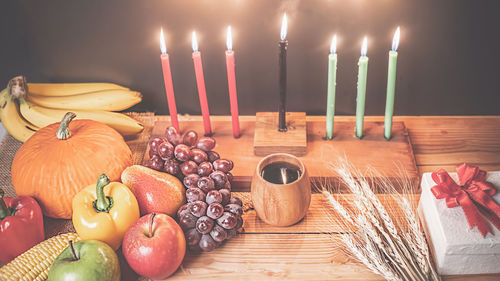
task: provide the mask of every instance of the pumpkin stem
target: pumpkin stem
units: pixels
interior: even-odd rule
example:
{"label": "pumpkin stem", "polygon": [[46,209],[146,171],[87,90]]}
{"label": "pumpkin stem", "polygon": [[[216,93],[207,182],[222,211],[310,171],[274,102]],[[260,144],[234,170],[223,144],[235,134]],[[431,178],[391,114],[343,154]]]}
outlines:
{"label": "pumpkin stem", "polygon": [[27,79],[23,76],[16,76],[10,80],[7,86],[8,91],[11,98],[19,99],[20,98],[24,98],[27,96],[28,88],[26,80]]}
{"label": "pumpkin stem", "polygon": [[105,186],[107,186],[110,182],[109,178],[104,174],[101,174],[98,179],[96,186],[96,195],[97,199],[94,203],[94,208],[99,212],[108,212],[111,207],[112,201],[110,197],[106,197],[103,190]]}
{"label": "pumpkin stem", "polygon": [[56,133],[57,138],[60,140],[64,140],[68,139],[71,135],[71,132],[68,127],[70,122],[76,117],[76,114],[72,112],[67,112],[60,123],[59,127]]}
{"label": "pumpkin stem", "polygon": [[4,193],[4,192],[1,188],[0,190],[0,220],[1,220],[5,218],[10,215],[11,215],[11,211],[10,210],[7,206],[4,200],[3,201]]}

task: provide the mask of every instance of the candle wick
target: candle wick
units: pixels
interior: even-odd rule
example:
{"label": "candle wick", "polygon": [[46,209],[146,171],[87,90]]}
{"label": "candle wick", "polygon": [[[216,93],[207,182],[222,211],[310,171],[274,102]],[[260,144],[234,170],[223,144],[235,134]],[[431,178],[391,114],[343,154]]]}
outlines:
{"label": "candle wick", "polygon": [[281,172],[281,173],[283,184],[287,184],[287,172],[286,174],[287,168],[280,168]]}

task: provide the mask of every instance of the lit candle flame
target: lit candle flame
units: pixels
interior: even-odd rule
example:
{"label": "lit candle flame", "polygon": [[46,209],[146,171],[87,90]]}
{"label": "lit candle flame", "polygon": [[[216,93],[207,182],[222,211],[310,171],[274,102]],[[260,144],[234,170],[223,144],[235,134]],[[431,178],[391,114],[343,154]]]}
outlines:
{"label": "lit candle flame", "polygon": [[227,35],[226,42],[227,50],[232,50],[232,39],[231,26],[228,26],[227,31]]}
{"label": "lit candle flame", "polygon": [[361,56],[366,56],[367,54],[367,37],[365,36],[363,40],[361,51]]}
{"label": "lit candle flame", "polygon": [[393,51],[397,51],[399,45],[400,37],[400,27],[398,26],[396,31],[395,32],[392,43],[392,49]]}
{"label": "lit candle flame", "polygon": [[287,184],[287,172],[286,174],[287,169],[282,167],[283,168],[280,168],[282,179],[283,184]]}
{"label": "lit candle flame", "polygon": [[198,43],[195,31],[193,31],[192,34],[192,46],[193,52],[198,52]]}
{"label": "lit candle flame", "polygon": [[167,52],[166,43],[165,45],[165,40],[163,32],[163,30],[161,27],[160,36],[160,46],[161,52],[162,54],[166,54]]}
{"label": "lit candle flame", "polygon": [[335,34],[332,38],[331,44],[330,47],[330,52],[331,54],[335,54],[337,50],[336,46],[337,44],[337,38]]}
{"label": "lit candle flame", "polygon": [[287,31],[287,20],[286,13],[284,13],[282,21],[281,30],[280,34],[281,40],[285,40],[286,39]]}

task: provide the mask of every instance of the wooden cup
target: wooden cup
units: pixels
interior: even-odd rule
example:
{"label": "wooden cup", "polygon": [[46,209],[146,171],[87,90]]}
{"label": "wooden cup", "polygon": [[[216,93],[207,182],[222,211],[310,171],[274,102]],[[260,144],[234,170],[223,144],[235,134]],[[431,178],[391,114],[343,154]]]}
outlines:
{"label": "wooden cup", "polygon": [[[294,224],[301,220],[307,213],[311,199],[311,186],[305,165],[296,157],[292,155],[284,153],[278,153],[269,155],[262,159],[257,166],[251,184],[251,195],[254,207],[260,219],[271,225],[282,226],[289,226]],[[276,184],[266,181],[261,175],[262,169],[268,165],[276,162],[286,162],[298,167],[301,171],[300,176],[296,181],[288,184]]]}

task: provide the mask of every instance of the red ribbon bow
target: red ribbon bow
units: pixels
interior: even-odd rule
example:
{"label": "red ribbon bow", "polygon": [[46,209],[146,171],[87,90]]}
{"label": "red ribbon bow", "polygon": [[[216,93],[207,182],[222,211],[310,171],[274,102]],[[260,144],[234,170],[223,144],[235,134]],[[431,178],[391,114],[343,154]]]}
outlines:
{"label": "red ribbon bow", "polygon": [[432,173],[432,178],[437,185],[431,188],[431,191],[437,199],[446,199],[447,208],[451,208],[461,206],[471,229],[476,225],[484,238],[487,233],[493,233],[487,221],[488,220],[500,231],[500,206],[491,198],[496,192],[495,187],[490,183],[485,181],[486,177],[486,171],[481,170],[475,166],[469,166],[464,163],[456,167],[457,172],[460,182],[459,186],[444,169],[440,169]]}

